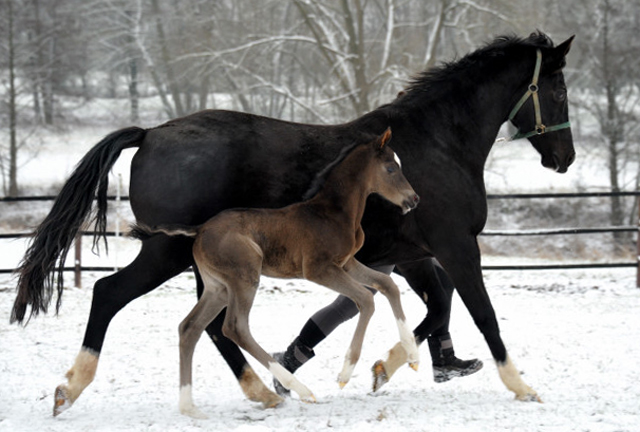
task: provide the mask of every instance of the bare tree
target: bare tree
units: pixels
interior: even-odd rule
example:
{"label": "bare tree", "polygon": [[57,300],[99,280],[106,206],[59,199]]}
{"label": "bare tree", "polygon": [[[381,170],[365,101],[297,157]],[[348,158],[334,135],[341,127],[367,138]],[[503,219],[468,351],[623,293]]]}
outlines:
{"label": "bare tree", "polygon": [[[9,167],[8,172],[8,190],[5,188],[5,192],[9,197],[14,197],[18,195],[17,171],[17,134],[16,111],[16,81],[15,70],[16,66],[15,58],[16,52],[14,40],[15,23],[14,10],[14,0],[5,0],[6,6],[6,14],[5,19],[7,42],[6,48],[7,54],[9,78],[8,86],[9,133],[9,157],[8,163]],[[0,166],[4,175],[4,160],[0,159]]]}
{"label": "bare tree", "polygon": [[[640,66],[640,60],[637,54],[640,49],[636,36],[638,21],[638,8],[633,3],[616,0],[582,0],[580,9],[590,13],[565,15],[565,19],[572,28],[590,28],[590,32],[582,33],[578,41],[582,54],[579,71],[574,78],[575,84],[585,90],[577,95],[576,102],[581,109],[590,113],[599,126],[597,141],[605,144],[611,192],[617,192],[630,187],[635,187],[639,184],[637,163],[639,156],[637,143],[640,126],[640,88],[637,78],[637,71]],[[610,202],[610,221],[612,225],[623,225],[636,216],[633,209],[625,206],[621,197],[615,195]],[[614,233],[615,239],[624,240],[629,237],[623,233]]]}

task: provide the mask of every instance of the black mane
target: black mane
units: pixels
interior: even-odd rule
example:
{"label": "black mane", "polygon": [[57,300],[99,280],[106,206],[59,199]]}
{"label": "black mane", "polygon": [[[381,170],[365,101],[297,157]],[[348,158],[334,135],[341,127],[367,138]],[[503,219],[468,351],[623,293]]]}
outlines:
{"label": "black mane", "polygon": [[519,37],[514,35],[504,35],[496,37],[493,41],[455,61],[445,62],[438,66],[430,68],[423,72],[416,75],[410,82],[405,93],[431,91],[437,89],[440,84],[452,82],[452,78],[461,73],[471,70],[476,66],[484,62],[488,59],[506,56],[507,52],[511,51],[515,48],[531,47],[532,48],[545,47],[549,48],[554,46],[552,40],[545,34],[539,31],[526,38]]}
{"label": "black mane", "polygon": [[316,195],[321,190],[332,170],[344,160],[351,151],[360,144],[357,142],[343,148],[335,159],[327,165],[316,175],[309,188],[303,196],[303,201],[310,199]]}

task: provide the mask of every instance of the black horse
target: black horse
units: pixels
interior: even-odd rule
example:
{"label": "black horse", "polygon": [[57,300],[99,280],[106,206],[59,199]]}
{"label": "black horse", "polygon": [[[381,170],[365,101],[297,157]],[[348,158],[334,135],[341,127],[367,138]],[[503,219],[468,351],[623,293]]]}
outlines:
{"label": "black horse", "polygon": [[[556,47],[545,34],[536,33],[527,38],[502,37],[455,62],[425,72],[412,82],[403,96],[347,124],[328,126],[299,124],[235,112],[206,110],[147,130],[133,127],[114,132],[97,144],[84,158],[64,186],[48,216],[37,229],[19,270],[18,292],[11,320],[22,322],[30,305],[32,316],[46,311],[57,286],[59,309],[62,290],[62,267],[71,243],[90,212],[95,193],[98,197],[96,230],[104,233],[108,172],[123,148],[138,147],[131,166],[130,203],[138,221],[147,225],[179,224],[198,225],[224,209],[235,207],[281,207],[300,200],[318,171],[350,144],[370,141],[389,127],[394,131],[395,149],[402,161],[405,175],[426,204],[405,217],[381,199],[369,198],[363,224],[367,240],[356,258],[370,266],[395,265],[421,299],[427,303],[428,315],[414,331],[418,343],[448,322],[451,298],[434,281],[430,257],[436,257],[451,277],[463,301],[486,340],[506,386],[521,400],[536,400],[538,395],[522,381],[510,360],[500,334],[495,314],[483,283],[477,237],[486,222],[487,208],[483,174],[484,164],[501,125],[509,119],[542,155],[542,165],[564,174],[575,157],[568,117],[568,105],[562,69],[573,37]],[[57,388],[55,414],[69,407],[93,379],[108,325],[117,312],[127,304],[193,265],[191,238],[155,236],[143,242],[140,253],[129,266],[95,283],[91,310],[82,347],[66,383]],[[222,336],[220,316],[207,329],[249,398],[271,406],[277,396],[262,384],[235,345]],[[198,276],[198,291],[203,289]]]}

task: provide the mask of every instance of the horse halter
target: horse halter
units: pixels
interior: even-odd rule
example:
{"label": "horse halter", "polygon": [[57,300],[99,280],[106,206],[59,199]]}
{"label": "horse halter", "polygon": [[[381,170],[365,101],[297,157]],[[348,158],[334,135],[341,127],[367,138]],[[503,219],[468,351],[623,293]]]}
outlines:
{"label": "horse halter", "polygon": [[532,81],[526,92],[514,107],[509,116],[509,121],[512,121],[529,97],[533,99],[535,118],[535,130],[523,134],[520,130],[509,139],[509,141],[524,138],[529,138],[529,137],[563,129],[570,128],[570,121],[565,122],[557,125],[549,126],[545,126],[542,122],[539,97],[538,94],[539,89],[538,82],[542,60],[542,54],[540,49],[536,50],[537,57]]}

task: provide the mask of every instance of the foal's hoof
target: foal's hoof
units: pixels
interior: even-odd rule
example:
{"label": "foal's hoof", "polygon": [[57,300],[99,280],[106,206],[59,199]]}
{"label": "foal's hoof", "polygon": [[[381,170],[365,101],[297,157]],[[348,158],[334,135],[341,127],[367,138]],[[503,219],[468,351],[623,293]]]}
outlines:
{"label": "foal's hoof", "polygon": [[192,406],[184,407],[180,407],[180,410],[181,414],[188,416],[195,419],[208,419],[208,416],[206,415],[195,406],[191,405]]}
{"label": "foal's hoof", "polygon": [[409,365],[414,371],[418,371],[419,363],[420,362],[416,361],[414,362],[410,362]]}
{"label": "foal's hoof", "polygon": [[72,406],[72,403],[68,396],[66,387],[65,385],[61,385],[56,388],[54,395],[54,402],[53,415],[54,417],[58,415]]}
{"label": "foal's hoof", "polygon": [[312,393],[307,394],[309,395],[303,395],[305,396],[300,395],[300,400],[306,403],[317,403],[317,401],[315,397]]}
{"label": "foal's hoof", "polygon": [[372,367],[373,379],[373,392],[375,392],[381,388],[385,384],[390,381],[387,374],[382,360],[378,360]]}
{"label": "foal's hoof", "polygon": [[536,402],[543,403],[543,402],[539,396],[534,392],[532,393],[527,393],[520,395],[516,395],[516,399],[521,401],[528,402]]}
{"label": "foal's hoof", "polygon": [[267,409],[271,408],[275,408],[282,404],[285,400],[284,398],[276,394],[272,393],[270,394],[265,394],[263,398],[258,402],[262,403],[263,408]]}

